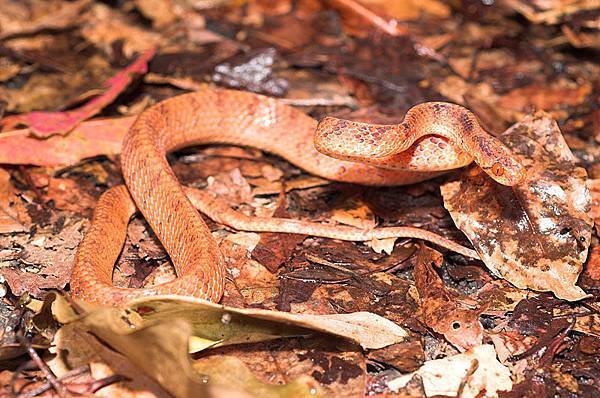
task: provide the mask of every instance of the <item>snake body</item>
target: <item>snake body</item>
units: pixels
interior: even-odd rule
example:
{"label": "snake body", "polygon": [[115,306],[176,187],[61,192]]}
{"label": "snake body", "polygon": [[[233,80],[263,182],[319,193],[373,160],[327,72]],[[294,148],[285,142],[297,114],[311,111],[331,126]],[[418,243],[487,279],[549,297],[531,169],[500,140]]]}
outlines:
{"label": "snake body", "polygon": [[[111,188],[99,200],[90,229],[80,245],[76,258],[71,281],[72,295],[85,301],[118,305],[140,296],[159,294],[182,294],[218,301],[223,294],[225,269],[224,259],[208,228],[186,195],[167,162],[166,153],[191,145],[218,143],[254,147],[280,156],[309,173],[332,180],[376,186],[409,184],[433,177],[441,171],[462,166],[474,160],[495,180],[506,185],[514,185],[524,177],[524,169],[504,145],[484,131],[470,111],[457,105],[442,103],[425,103],[412,108],[400,125],[376,125],[326,118],[319,124],[307,115],[274,99],[251,93],[220,89],[207,89],[198,92],[177,96],[159,103],[143,112],[124,138],[121,161],[126,186]],[[118,288],[112,285],[112,271],[125,239],[127,223],[137,207],[144,216],[170,256],[178,276],[174,281],[148,289]],[[405,235],[435,241],[442,238],[422,230],[407,227]]]}

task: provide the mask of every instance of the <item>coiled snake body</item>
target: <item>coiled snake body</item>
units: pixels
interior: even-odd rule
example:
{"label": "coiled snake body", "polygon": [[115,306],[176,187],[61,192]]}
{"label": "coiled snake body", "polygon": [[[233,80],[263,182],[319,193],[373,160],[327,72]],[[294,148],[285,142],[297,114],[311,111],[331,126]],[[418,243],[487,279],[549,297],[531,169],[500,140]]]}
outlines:
{"label": "coiled snake body", "polygon": [[[167,99],[145,111],[138,118],[124,139],[121,160],[126,186],[111,188],[99,200],[90,229],[79,247],[71,279],[71,293],[84,301],[118,305],[140,296],[159,294],[182,294],[218,301],[223,293],[225,270],[224,260],[206,225],[186,195],[167,162],[166,153],[189,145],[217,143],[251,146],[278,155],[308,172],[332,180],[371,185],[398,185],[414,183],[437,175],[441,171],[463,166],[474,160],[495,180],[506,185],[514,185],[524,177],[524,170],[504,145],[483,130],[472,113],[460,106],[446,103],[425,103],[412,108],[400,125],[377,125],[326,118],[319,124],[307,115],[274,99],[245,92],[220,89],[208,89]],[[112,285],[112,271],[123,244],[129,219],[137,207],[144,216],[170,256],[178,276],[174,281],[146,289],[118,288]],[[436,235],[414,228],[406,228],[406,236],[425,239],[444,246],[452,245]]]}

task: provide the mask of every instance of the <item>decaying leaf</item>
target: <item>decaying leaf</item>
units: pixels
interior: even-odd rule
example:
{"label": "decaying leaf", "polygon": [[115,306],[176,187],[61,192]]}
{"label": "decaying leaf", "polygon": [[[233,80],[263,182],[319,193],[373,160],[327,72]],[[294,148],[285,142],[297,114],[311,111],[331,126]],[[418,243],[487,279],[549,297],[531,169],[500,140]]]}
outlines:
{"label": "decaying leaf", "polygon": [[183,10],[179,11],[185,3],[179,2],[176,3],[170,0],[135,0],[136,8],[146,17],[152,21],[154,26],[158,28],[166,27],[176,21],[178,12],[182,13]]}
{"label": "decaying leaf", "polygon": [[599,231],[600,225],[600,179],[588,179],[588,187],[590,191],[591,197],[591,208],[590,215],[595,222],[596,231]]}
{"label": "decaying leaf", "polygon": [[264,93],[273,96],[283,96],[287,90],[288,84],[286,80],[275,76],[273,72],[273,66],[278,56],[276,48],[268,48],[264,50],[238,56],[234,59],[216,66],[211,80],[233,88],[244,89],[259,93]]}
{"label": "decaying leaf", "polygon": [[337,208],[332,211],[331,219],[336,221],[341,224],[353,226],[361,229],[368,230],[375,228],[376,226],[375,216],[367,204],[359,200],[350,200],[345,202],[341,208]]}
{"label": "decaying leaf", "polygon": [[502,96],[495,105],[503,112],[507,114],[508,118],[520,119],[524,116],[524,112],[534,109],[552,112],[553,116],[559,117],[561,111],[568,107],[574,107],[583,103],[588,97],[592,91],[592,85],[587,82],[583,84],[565,81],[561,81],[548,85],[544,83],[535,83],[525,87],[517,88]]}
{"label": "decaying leaf", "polygon": [[393,252],[397,238],[393,237],[392,238],[378,239],[374,238],[370,241],[366,241],[365,244],[371,247],[373,251],[379,254],[383,252],[389,255]]}
{"label": "decaying leaf", "polygon": [[[252,252],[252,258],[259,262],[271,272],[275,273],[278,268],[291,256],[294,250],[306,237],[299,234],[282,234],[267,232],[260,235],[260,242]],[[284,200],[280,200],[277,208],[273,214],[274,217],[288,217],[289,214],[286,208],[287,204],[284,196],[280,196]]]}
{"label": "decaying leaf", "polygon": [[443,256],[439,252],[422,245],[413,273],[420,300],[420,312],[424,322],[431,328],[442,335],[459,350],[463,351],[482,344],[483,334],[483,328],[479,320],[480,310],[473,308],[461,301],[457,294],[447,288],[433,267],[433,263],[439,267],[443,262]]}
{"label": "decaying leaf", "polygon": [[496,354],[492,345],[480,345],[464,353],[441,359],[426,362],[418,371],[402,376],[388,382],[388,386],[392,391],[397,391],[407,385],[417,375],[421,377],[426,396],[446,396],[466,398],[473,398],[483,396],[493,398],[498,396],[498,391],[509,391],[512,387],[509,369],[496,360]]}
{"label": "decaying leaf", "polygon": [[575,285],[585,260],[591,239],[592,221],[588,214],[591,200],[586,184],[586,171],[575,165],[574,158],[555,122],[544,111],[525,117],[522,122],[516,124],[499,137],[521,160],[527,169],[527,177],[524,183],[511,187],[500,186],[484,175],[466,176],[459,181],[447,183],[441,187],[444,203],[458,227],[466,234],[487,266],[494,274],[507,280],[519,288],[527,288],[539,291],[552,291],[557,297],[572,301],[589,297],[582,289]]}

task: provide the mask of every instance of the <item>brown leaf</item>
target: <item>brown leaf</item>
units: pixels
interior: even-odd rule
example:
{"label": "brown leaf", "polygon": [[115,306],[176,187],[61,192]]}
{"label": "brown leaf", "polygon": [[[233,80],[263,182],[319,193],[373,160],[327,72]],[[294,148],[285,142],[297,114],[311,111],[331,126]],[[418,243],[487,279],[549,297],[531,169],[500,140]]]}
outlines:
{"label": "brown leaf", "polygon": [[588,260],[584,271],[582,274],[582,278],[591,280],[586,284],[595,286],[600,287],[600,246],[595,246],[590,252]]}
{"label": "brown leaf", "polygon": [[[273,273],[290,257],[294,250],[306,237],[305,235],[295,234],[269,233],[260,234],[261,240],[252,253],[252,257],[257,261],[266,267],[269,271]],[[279,217],[288,218],[289,214],[286,209],[286,201],[282,200],[280,204],[273,214],[273,217]]]}
{"label": "brown leaf", "polygon": [[253,199],[252,189],[248,182],[242,174],[239,168],[237,168],[227,173],[224,172],[208,178],[208,185],[207,189],[232,206],[236,206],[242,203],[251,203]]}
{"label": "brown leaf", "polygon": [[507,280],[519,288],[527,288],[539,291],[552,291],[560,298],[568,300],[579,300],[589,296],[575,284],[585,259],[591,238],[592,221],[588,215],[591,199],[585,184],[587,175],[584,169],[578,167],[555,122],[545,112],[538,112],[525,118],[521,123],[516,124],[499,137],[521,160],[527,169],[527,177],[524,183],[513,187],[500,186],[481,173],[472,177],[465,176],[460,181],[450,182],[441,187],[445,205],[457,225],[467,236],[487,266],[494,274]]}
{"label": "brown leaf", "polygon": [[464,351],[482,344],[483,334],[483,328],[479,320],[480,311],[467,308],[459,299],[457,293],[453,292],[446,287],[432,265],[441,266],[444,261],[441,253],[422,245],[413,273],[417,289],[421,300],[420,309],[424,322],[431,328],[442,335],[459,350]]}
{"label": "brown leaf", "polygon": [[565,82],[548,85],[544,82],[537,82],[525,87],[517,88],[502,96],[497,103],[498,107],[511,113],[516,114],[524,112],[530,112],[535,110],[558,111],[567,107],[581,105],[592,91],[592,86],[590,83],[580,84],[569,84]]}
{"label": "brown leaf", "polygon": [[595,179],[587,181],[591,196],[591,207],[590,214],[591,218],[595,221],[596,227],[597,229],[600,225],[600,179]]}
{"label": "brown leaf", "polygon": [[368,358],[375,361],[387,363],[404,372],[409,372],[414,371],[425,361],[425,355],[422,343],[418,341],[408,341],[399,343],[377,350],[369,352]]}
{"label": "brown leaf", "polygon": [[[65,29],[80,23],[80,15],[90,4],[92,0],[77,0],[79,1],[63,3],[61,7],[57,10],[54,6],[54,2],[50,2],[48,8],[40,7],[39,3],[34,7],[24,5],[22,6],[28,8],[21,13],[16,13],[5,12],[6,8],[11,11],[11,2],[2,4],[4,16],[0,16],[0,40],[4,40],[8,38],[23,35],[32,34],[45,29]],[[42,8],[46,12],[42,15],[39,15],[38,8]],[[16,1],[13,11],[20,11],[18,5]],[[23,15],[23,20],[19,20],[19,14]]]}
{"label": "brown leaf", "polygon": [[193,329],[189,321],[176,318],[163,318],[145,327],[127,329],[114,311],[101,309],[63,327],[56,336],[55,342],[66,355],[56,359],[53,365],[63,374],[73,366],[80,366],[99,361],[109,364],[115,373],[127,375],[129,380],[126,386],[138,390],[149,390],[160,397],[166,396],[165,391],[171,396],[184,398],[201,397],[318,397],[323,396],[323,389],[311,377],[304,375],[290,380],[284,385],[271,384],[261,381],[238,359],[226,356],[217,356],[193,362],[188,355]]}
{"label": "brown leaf", "polygon": [[220,83],[232,88],[249,90],[254,92],[267,94],[273,96],[282,96],[286,93],[288,85],[286,80],[278,77],[274,74],[273,65],[278,57],[277,50],[271,47],[261,51],[254,51],[250,53],[234,57],[234,59],[216,66],[212,79],[215,82]]}
{"label": "brown leaf", "polygon": [[380,8],[372,5],[365,6],[361,2],[354,0],[327,0],[328,6],[336,9],[341,15],[346,29],[352,34],[358,36],[364,36],[368,32],[371,25],[380,30],[392,36],[400,36],[407,33],[406,29],[398,24],[396,20],[386,15],[386,10],[379,9],[376,11],[370,8]]}
{"label": "brown leaf", "polygon": [[29,229],[29,227],[31,220],[23,203],[17,195],[17,191],[10,182],[10,174],[5,170],[0,168],[0,233],[4,233],[23,232]]}
{"label": "brown leaf", "polygon": [[80,214],[84,214],[90,212],[95,206],[96,202],[95,198],[91,197],[88,193],[84,191],[79,183],[73,180],[65,178],[52,178],[49,182],[47,195],[49,199],[53,200],[55,208],[77,213]]}
{"label": "brown leaf", "polygon": [[135,0],[136,7],[144,16],[152,21],[154,27],[159,28],[163,28],[174,22],[177,18],[177,12],[184,3],[178,3],[177,6],[173,0]]}
{"label": "brown leaf", "polygon": [[397,391],[405,386],[417,373],[421,378],[426,397],[441,396],[447,396],[467,398],[485,397],[498,397],[498,391],[509,391],[512,387],[511,374],[510,370],[498,361],[493,346],[487,344],[478,346],[464,353],[449,357],[428,361],[418,370],[411,374],[404,375],[389,381],[387,386],[393,391]]}
{"label": "brown leaf", "polygon": [[413,20],[424,17],[424,15],[442,19],[450,16],[451,7],[439,0],[408,0],[397,2],[399,1],[375,0],[362,0],[361,2],[367,5],[375,8],[379,8],[391,17],[400,20]]}
{"label": "brown leaf", "polygon": [[109,54],[113,53],[113,44],[116,42],[122,42],[124,55],[130,58],[134,53],[146,51],[149,47],[159,47],[165,42],[165,38],[155,32],[150,31],[143,28],[136,24],[132,24],[131,21],[122,14],[108,6],[101,3],[95,2],[88,13],[85,14],[85,22],[79,32],[86,40]]}
{"label": "brown leaf", "polygon": [[[6,103],[6,112],[21,113],[43,110],[58,110],[73,107],[98,94],[98,88],[102,82],[109,78],[112,73],[111,65],[99,55],[86,56],[77,55],[56,49],[47,50],[58,45],[53,41],[39,44],[40,48],[33,50],[14,50],[16,59],[24,58],[48,68],[55,69],[63,73],[33,73],[21,86],[15,87],[11,84],[0,85],[0,96]],[[28,75],[28,70],[26,66],[19,72],[24,75]],[[30,51],[35,51],[33,55],[28,55]]]}
{"label": "brown leaf", "polygon": [[491,334],[490,337],[494,345],[499,358],[502,363],[509,360],[511,356],[520,354],[527,351],[534,344],[535,340],[533,337],[526,336],[514,331],[503,331],[499,333]]}

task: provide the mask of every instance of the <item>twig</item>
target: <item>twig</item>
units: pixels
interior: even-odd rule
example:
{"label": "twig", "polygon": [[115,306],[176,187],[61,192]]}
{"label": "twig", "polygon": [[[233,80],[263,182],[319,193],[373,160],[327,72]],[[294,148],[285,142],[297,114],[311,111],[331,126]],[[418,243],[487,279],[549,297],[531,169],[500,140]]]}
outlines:
{"label": "twig", "polygon": [[329,3],[332,7],[345,9],[363,18],[382,31],[392,36],[403,36],[408,34],[408,30],[402,26],[394,19],[386,20],[358,2],[354,0],[328,0],[327,3]]}
{"label": "twig", "polygon": [[32,360],[42,372],[46,378],[48,382],[53,388],[56,392],[61,398],[67,398],[67,391],[61,384],[56,377],[52,371],[33,348],[29,340],[24,337],[21,333],[17,333],[17,339],[19,342],[27,351]]}
{"label": "twig", "polygon": [[[52,386],[48,381],[41,386],[33,390],[23,394],[19,394],[19,398],[33,398],[40,395],[45,392],[52,388]],[[67,379],[80,375],[84,373],[89,372],[88,366],[84,366],[72,370],[66,373],[60,378],[57,379],[57,381],[62,382]]]}

